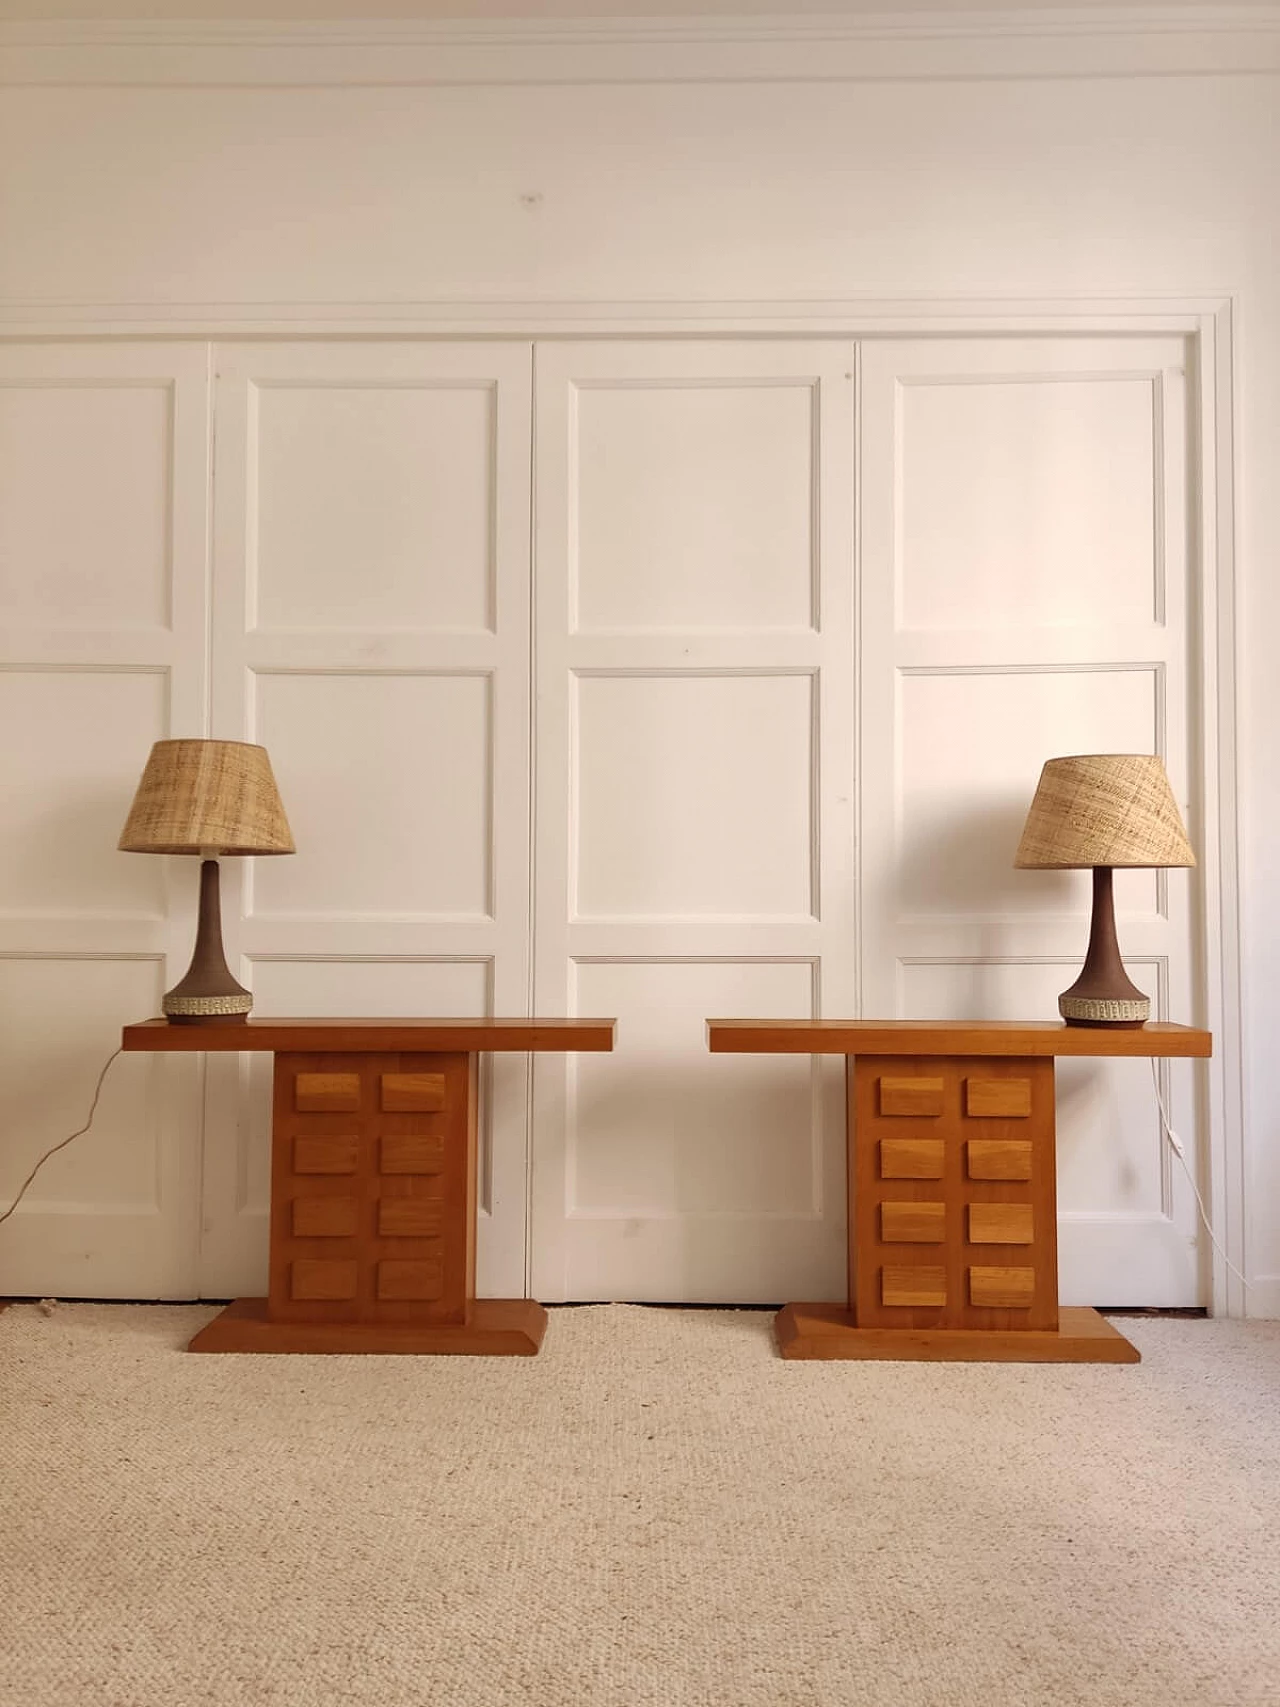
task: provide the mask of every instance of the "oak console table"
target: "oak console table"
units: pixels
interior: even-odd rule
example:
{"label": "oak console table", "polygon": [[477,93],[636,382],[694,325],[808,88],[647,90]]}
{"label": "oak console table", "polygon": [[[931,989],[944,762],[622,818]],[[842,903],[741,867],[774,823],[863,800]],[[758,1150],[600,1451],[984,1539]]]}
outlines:
{"label": "oak console table", "polygon": [[1138,1362],[1138,1350],[1094,1309],[1058,1307],[1054,1103],[1055,1056],[1207,1057],[1213,1045],[1208,1031],[1164,1022],[1117,1030],[1046,1023],[709,1020],[708,1043],[714,1053],[840,1053],[847,1057],[849,1217],[848,1305],[788,1303],[777,1316],[777,1342],[783,1358],[1099,1362]]}
{"label": "oak console table", "polygon": [[611,1051],[615,1037],[613,1019],[378,1020],[380,1019],[250,1019],[243,1023],[191,1025],[152,1019],[123,1029],[124,1051],[201,1052],[265,1051],[274,1054],[269,1290],[267,1298],[238,1298],[195,1336],[188,1349],[203,1352],[536,1354],[545,1332],[546,1311],[532,1299],[489,1300],[475,1297],[477,1072],[481,1052]]}

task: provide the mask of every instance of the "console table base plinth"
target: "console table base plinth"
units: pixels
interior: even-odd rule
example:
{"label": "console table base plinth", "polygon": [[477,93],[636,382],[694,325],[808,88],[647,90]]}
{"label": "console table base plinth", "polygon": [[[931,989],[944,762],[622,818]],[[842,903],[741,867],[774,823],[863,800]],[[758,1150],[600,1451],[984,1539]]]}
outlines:
{"label": "console table base plinth", "polygon": [[446,1354],[480,1356],[536,1356],[548,1324],[544,1306],[532,1300],[474,1300],[469,1303],[466,1323],[285,1322],[268,1319],[266,1298],[241,1298],[230,1304],[195,1336],[187,1348],[192,1352],[290,1354]]}
{"label": "console table base plinth", "polygon": [[775,1331],[780,1356],[794,1360],[860,1360],[1101,1363],[1139,1363],[1140,1351],[1094,1309],[1077,1307],[1061,1308],[1057,1331],[857,1327],[853,1310],[832,1304],[798,1303],[785,1305],[776,1318]]}

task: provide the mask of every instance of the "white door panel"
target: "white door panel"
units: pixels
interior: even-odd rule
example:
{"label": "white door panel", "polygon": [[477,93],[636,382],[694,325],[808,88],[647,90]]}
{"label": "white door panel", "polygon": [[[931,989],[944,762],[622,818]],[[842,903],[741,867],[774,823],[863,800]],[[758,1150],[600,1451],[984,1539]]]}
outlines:
{"label": "white door panel", "polygon": [[[889,1017],[1056,1019],[1056,994],[1074,980],[1087,944],[1091,888],[1088,873],[1015,871],[1011,860],[1045,758],[1075,752],[1154,751],[1163,755],[1195,845],[1204,841],[1191,786],[1199,738],[1190,721],[1192,629],[1188,588],[1186,354],[1181,338],[1081,340],[1069,338],[870,343],[864,351],[861,424],[863,639],[861,681],[862,899],[865,1013]],[[1191,1306],[1201,1301],[1194,1200],[1163,1145],[1147,1063],[1079,1061],[1057,1065],[1061,1297],[1066,1304]],[[1193,986],[1195,873],[1120,872],[1115,893],[1122,954],[1157,1016],[1194,1024],[1201,1018]],[[1158,1074],[1195,1166],[1197,1068],[1162,1062]]]}
{"label": "white door panel", "polygon": [[747,1302],[840,1296],[845,1278],[841,1074],[828,1063],[732,1060],[707,1054],[704,1019],[716,1015],[843,1013],[854,1003],[852,735],[853,347],[833,341],[541,344],[537,348],[536,466],[537,700],[536,989],[540,1011],[618,1015],[618,1050],[607,1058],[535,1063],[534,1288],[540,1298],[642,1298]]}
{"label": "white door panel", "polygon": [[[0,729],[0,787],[6,826],[0,846],[0,1207],[6,1207],[41,1154],[84,1124],[100,1069],[119,1042],[121,1026],[158,1011],[161,993],[185,971],[194,932],[194,861],[120,854],[115,846],[152,742],[204,732],[206,711],[204,624],[207,573],[208,355],[202,343],[124,341],[12,343],[0,350]],[[111,1066],[91,1132],[49,1160],[0,1234],[0,1294],[188,1298],[196,1292],[200,1063],[128,1057]]]}
{"label": "white door panel", "polygon": [[[521,1015],[529,1012],[529,587],[531,352],[529,344],[392,341],[220,345],[216,351],[214,730],[268,747],[297,842],[297,855],[227,872],[224,931],[261,1015]],[[265,1271],[270,1139],[265,1066],[218,1057],[208,1066],[203,1292],[214,1297],[260,1289]],[[496,1056],[484,1078],[478,1276],[481,1295],[522,1296],[526,1291],[527,1060]]]}

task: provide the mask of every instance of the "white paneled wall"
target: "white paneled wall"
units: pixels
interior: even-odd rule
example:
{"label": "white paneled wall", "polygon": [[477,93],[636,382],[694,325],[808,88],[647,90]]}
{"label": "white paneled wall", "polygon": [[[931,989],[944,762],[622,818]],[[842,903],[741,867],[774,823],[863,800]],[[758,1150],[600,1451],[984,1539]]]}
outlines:
{"label": "white paneled wall", "polygon": [[[43,1152],[81,1126],[124,1018],[157,1010],[162,990],[182,973],[190,949],[169,914],[195,876],[194,863],[120,854],[115,847],[143,763],[154,739],[201,729],[204,712],[207,479],[207,355],[199,344],[73,341],[0,346],[0,792],[5,826],[0,851],[0,1195],[7,1203]],[[190,1297],[197,1283],[199,1191],[198,1062],[128,1058],[112,1066],[91,1136],[51,1160],[0,1234],[0,1292]]]}
{"label": "white paneled wall", "polygon": [[[229,936],[243,957],[259,1014],[524,1014],[529,1002],[529,668],[531,349],[527,342],[329,341],[222,344],[216,350],[216,475],[213,715],[218,732],[264,743],[271,754],[299,849],[293,858],[257,862]],[[206,1149],[203,1289],[222,1295],[262,1285],[266,1249],[268,1080],[261,1068],[211,1061],[208,1119],[229,1141]],[[484,1078],[479,1266],[486,1291],[523,1296],[526,1284],[527,1062],[496,1056]]]}
{"label": "white paneled wall", "polygon": [[[0,389],[0,663],[110,698],[104,674],[160,675],[169,686],[166,731],[247,730],[283,674],[314,675],[324,718],[343,674],[396,675],[491,673],[496,811],[511,814],[532,771],[505,737],[502,540],[482,576],[485,387],[398,383],[386,365],[426,338],[530,340],[856,338],[867,360],[861,534],[859,742],[890,722],[911,747],[901,781],[853,766],[866,1005],[1046,1003],[1082,926],[1079,884],[1008,871],[1000,855],[1018,809],[988,745],[1111,744],[1109,714],[1177,759],[1203,866],[1193,878],[1125,886],[1122,937],[1173,1013],[1212,1025],[1216,1058],[1195,1073],[1213,1149],[1201,1177],[1227,1250],[1253,1280],[1248,1294],[1215,1262],[1218,1305],[1280,1315],[1279,983],[1280,890],[1273,880],[1280,527],[1280,211],[1274,171],[1280,42],[1273,7],[925,10],[901,28],[880,16],[592,20],[589,24],[372,21],[353,5],[344,24],[122,22],[57,20],[55,0],[13,0],[0,27],[0,325],[10,383]],[[799,565],[803,388],[688,386],[674,415],[663,386],[581,385],[583,559],[614,565],[565,590],[538,789],[568,789],[569,707],[630,666],[628,624],[668,635],[655,670],[721,679],[730,592],[748,672],[809,670],[828,619]],[[426,985],[364,984],[365,966],[417,966],[433,999],[471,1001],[471,968],[505,965],[504,859],[529,883],[528,848],[494,820],[491,928],[453,912],[407,934],[360,879],[327,905],[311,849],[271,869],[244,939],[265,992],[269,966],[314,968],[315,1001],[418,1001]],[[72,807],[89,832],[72,856],[26,776],[0,883],[0,949],[20,976],[37,954],[157,955],[187,938],[194,872],[88,873],[109,826]],[[814,927],[751,921],[724,961],[702,890],[679,893],[670,868],[600,880],[605,843],[589,842],[579,902],[694,908],[669,928],[639,914],[568,920],[568,865],[538,866],[566,908],[551,956],[562,995],[589,965],[624,967],[620,924],[631,918],[672,999],[695,1001],[694,963],[744,966],[743,998],[764,1001],[791,930],[812,967]],[[1086,1216],[1098,1174],[1121,1213],[1186,1225],[1177,1183],[1153,1179],[1148,1102],[1119,1161],[1064,1125],[1063,1204]],[[214,702],[190,623],[204,612],[206,345],[173,339],[227,340],[220,418]],[[871,359],[884,339],[924,346],[962,334],[976,349],[941,372],[926,347],[894,379],[890,428]],[[0,1290],[17,1258],[50,1249],[44,1215],[22,1214],[0,1231]],[[1188,336],[1185,503],[1178,498],[1176,358],[1151,333]],[[221,1184],[209,1192],[223,1287],[246,1260]],[[0,1149],[0,1194],[35,1142],[43,1111],[27,1108]],[[1198,937],[1193,1015],[1178,986],[1181,883]],[[791,805],[752,882],[793,881]],[[208,1126],[207,1166],[246,1175],[244,1143]],[[1179,611],[1170,516],[1186,523],[1188,599]],[[768,456],[774,479],[744,494],[734,471]],[[462,825],[431,852],[438,871],[463,858]],[[912,891],[878,909],[900,855]],[[137,700],[122,714],[143,742],[155,714]],[[598,695],[582,723],[586,744],[608,731]],[[731,848],[735,902],[760,903]],[[390,873],[411,912],[423,898],[404,866]],[[115,916],[110,880],[132,889],[133,921]],[[928,875],[933,837],[952,892],[939,896]],[[646,716],[679,697],[642,682]],[[564,1169],[553,1161],[549,1200],[565,1215]],[[596,838],[608,786],[583,799]],[[317,783],[301,779],[296,810],[310,816]],[[264,493],[225,496],[252,469]],[[32,698],[8,713],[39,729]],[[671,818],[680,780],[654,809]]]}
{"label": "white paneled wall", "polygon": [[[119,856],[113,842],[151,739],[206,729],[269,748],[299,848],[291,858],[225,863],[225,937],[262,1014],[616,1014],[619,1048],[608,1057],[493,1058],[483,1084],[480,1290],[505,1295],[758,1302],[842,1296],[845,1273],[844,1102],[839,1062],[708,1055],[704,1020],[724,1016],[1051,1017],[1087,937],[1087,878],[1011,870],[1012,851],[1044,757],[1077,750],[1160,750],[1198,837],[1184,343],[1168,338],[430,340],[418,338],[14,345],[0,416],[11,442],[0,573],[10,609],[0,713],[30,734],[0,756],[17,830],[0,844],[9,1169],[68,1122],[121,1023],[153,1012],[190,932],[194,863]],[[221,1296],[260,1290],[265,1276],[270,1066],[259,1058],[122,1062],[93,1144],[60,1159],[0,1250],[0,1290]],[[1062,1294],[1071,1302],[1189,1304],[1202,1297],[1192,1204],[1163,1156],[1145,1064],[1072,1062],[1061,1069]],[[1195,877],[1129,872],[1117,883],[1123,948],[1162,1016],[1195,1018]],[[1160,1070],[1195,1162],[1196,1070]],[[204,605],[206,516],[213,563]]]}
{"label": "white paneled wall", "polygon": [[706,1053],[707,1016],[848,1011],[855,999],[853,776],[854,346],[833,341],[564,342],[539,345],[536,396],[537,733],[536,995],[540,1010],[617,1013],[618,1053],[603,1062],[539,1059],[534,1153],[533,1278],[538,1296],[759,1300],[837,1295],[844,1270],[843,1131],[840,1076],[830,1062],[763,1064]]}
{"label": "white paneled wall", "polygon": [[[1196,846],[1206,843],[1194,788],[1201,742],[1191,712],[1196,672],[1188,571],[1186,345],[1180,337],[1161,339],[900,341],[867,346],[863,371],[863,609],[866,632],[882,638],[865,652],[861,680],[864,921],[867,1011],[960,1018],[1053,1016],[1057,992],[1072,983],[1087,939],[1091,891],[1088,873],[1015,871],[1011,863],[1030,795],[1044,758],[1073,752],[1154,751],[1163,756]],[[1067,1304],[1127,1299],[1171,1306],[1199,1299],[1195,1199],[1165,1152],[1146,1063],[1060,1063],[1060,1291]],[[1119,872],[1115,890],[1122,951],[1155,1016],[1186,1022],[1202,1011],[1192,975],[1198,940],[1193,873]],[[1195,1069],[1164,1062],[1160,1081],[1181,1133],[1195,1131]]]}

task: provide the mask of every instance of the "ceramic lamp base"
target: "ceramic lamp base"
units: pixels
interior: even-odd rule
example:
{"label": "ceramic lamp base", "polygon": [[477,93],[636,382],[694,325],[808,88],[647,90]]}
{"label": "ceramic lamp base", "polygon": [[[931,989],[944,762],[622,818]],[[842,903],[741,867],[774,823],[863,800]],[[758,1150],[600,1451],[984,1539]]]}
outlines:
{"label": "ceramic lamp base", "polygon": [[1093,869],[1093,905],[1089,943],[1085,963],[1075,983],[1058,998],[1059,1013],[1067,1024],[1105,1028],[1139,1028],[1147,1022],[1150,1012],[1149,998],[1129,979],[1120,956],[1115,929],[1112,872],[1107,866]]}
{"label": "ceramic lamp base", "polygon": [[172,1023],[232,1023],[245,1021],[252,1009],[252,995],[246,991],[240,996],[229,995],[211,996],[179,996],[173,993],[167,994],[162,1001],[162,1012]]}
{"label": "ceramic lamp base", "polygon": [[219,1024],[244,1022],[252,1008],[252,995],[234,978],[226,964],[221,940],[219,870],[217,860],[205,859],[201,866],[197,939],[190,968],[184,978],[163,997],[162,1010],[172,1024]]}
{"label": "ceramic lamp base", "polygon": [[1133,999],[1121,999],[1097,997],[1081,997],[1065,993],[1057,1000],[1060,1016],[1069,1024],[1118,1027],[1136,1027],[1144,1025],[1150,1017],[1150,1000],[1144,996]]}

